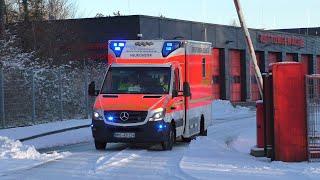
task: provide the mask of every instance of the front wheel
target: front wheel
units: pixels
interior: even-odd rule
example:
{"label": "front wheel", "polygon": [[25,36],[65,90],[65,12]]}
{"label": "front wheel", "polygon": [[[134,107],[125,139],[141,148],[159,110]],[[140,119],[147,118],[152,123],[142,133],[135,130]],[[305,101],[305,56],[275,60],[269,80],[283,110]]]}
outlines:
{"label": "front wheel", "polygon": [[161,143],[163,151],[164,150],[172,150],[172,148],[174,144],[175,140],[175,132],[172,126],[170,126],[170,131],[169,131],[167,140]]}
{"label": "front wheel", "polygon": [[105,142],[94,141],[96,150],[105,150],[106,146],[107,143]]}

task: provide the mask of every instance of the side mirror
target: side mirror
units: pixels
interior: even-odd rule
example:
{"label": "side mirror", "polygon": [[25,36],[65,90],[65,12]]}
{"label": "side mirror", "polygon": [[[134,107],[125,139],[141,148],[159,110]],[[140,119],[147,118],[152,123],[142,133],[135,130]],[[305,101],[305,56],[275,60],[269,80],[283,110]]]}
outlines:
{"label": "side mirror", "polygon": [[191,96],[191,92],[189,83],[188,82],[184,82],[183,85],[183,95],[186,97],[190,97]]}
{"label": "side mirror", "polygon": [[174,89],[172,91],[172,98],[177,97],[178,97],[178,91]]}
{"label": "side mirror", "polygon": [[92,81],[88,86],[88,95],[91,96],[97,96],[99,93],[99,91],[95,89],[95,81]]}

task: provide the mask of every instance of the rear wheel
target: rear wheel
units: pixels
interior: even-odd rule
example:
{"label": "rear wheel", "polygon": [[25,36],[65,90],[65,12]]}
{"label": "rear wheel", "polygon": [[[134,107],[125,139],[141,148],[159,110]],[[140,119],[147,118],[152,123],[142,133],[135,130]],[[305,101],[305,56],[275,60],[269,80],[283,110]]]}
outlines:
{"label": "rear wheel", "polygon": [[175,142],[175,130],[173,126],[171,125],[170,124],[170,129],[168,135],[167,140],[161,143],[163,151],[164,150],[172,150],[172,148]]}
{"label": "rear wheel", "polygon": [[204,118],[202,115],[200,123],[200,131],[199,135],[202,136],[207,136],[207,130],[205,128]]}
{"label": "rear wheel", "polygon": [[105,142],[94,141],[95,145],[95,148],[98,150],[105,150],[106,146],[107,143]]}
{"label": "rear wheel", "polygon": [[192,139],[193,138],[186,138],[182,137],[182,141],[188,143],[190,143]]}

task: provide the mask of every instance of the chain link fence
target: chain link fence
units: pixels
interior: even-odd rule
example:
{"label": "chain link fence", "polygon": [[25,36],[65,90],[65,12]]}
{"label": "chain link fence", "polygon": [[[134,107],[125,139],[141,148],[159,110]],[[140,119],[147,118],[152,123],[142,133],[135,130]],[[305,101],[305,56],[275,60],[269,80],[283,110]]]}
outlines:
{"label": "chain link fence", "polygon": [[307,75],[306,80],[306,90],[307,114],[307,118],[308,148],[308,156],[310,161],[319,161],[320,159],[320,75]]}
{"label": "chain link fence", "polygon": [[86,68],[82,69],[72,69],[60,68],[58,69],[47,69],[34,71],[30,70],[10,69],[0,69],[0,128],[6,128],[33,125],[41,123],[66,120],[67,119],[85,119],[90,117],[92,104],[95,98],[88,96],[87,90],[88,84],[92,81],[96,82],[97,87],[100,87],[105,73],[106,68],[90,70]]}

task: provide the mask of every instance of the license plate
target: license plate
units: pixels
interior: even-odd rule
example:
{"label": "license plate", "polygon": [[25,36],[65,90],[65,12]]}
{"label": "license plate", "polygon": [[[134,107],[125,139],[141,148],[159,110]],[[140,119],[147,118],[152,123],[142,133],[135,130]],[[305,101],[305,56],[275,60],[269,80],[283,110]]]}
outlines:
{"label": "license plate", "polygon": [[114,132],[114,137],[117,138],[135,138],[135,133],[122,133],[116,132],[115,134]]}

